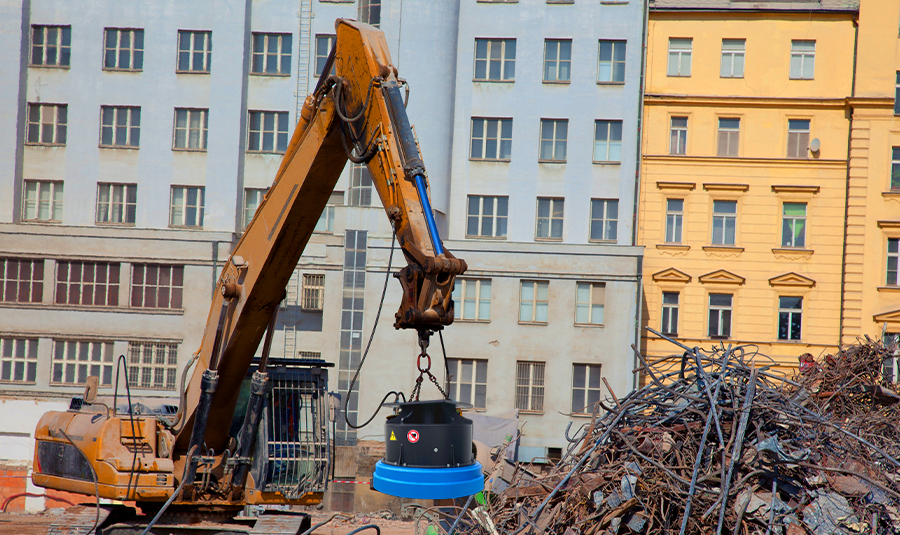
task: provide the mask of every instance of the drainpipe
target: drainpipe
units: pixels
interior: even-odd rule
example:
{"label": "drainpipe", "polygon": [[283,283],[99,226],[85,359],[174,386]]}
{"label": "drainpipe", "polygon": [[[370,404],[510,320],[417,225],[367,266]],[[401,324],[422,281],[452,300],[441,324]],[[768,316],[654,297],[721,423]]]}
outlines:
{"label": "drainpipe", "polygon": [[[848,101],[848,107],[850,112],[847,143],[847,170],[845,184],[845,211],[844,218],[845,224],[844,228],[841,261],[841,274],[839,332],[838,347],[843,344],[844,330],[845,297],[846,275],[846,261],[848,228],[847,221],[849,213],[850,173],[851,152],[853,123],[853,106]],[[854,42],[853,67],[851,86],[851,98],[855,96],[855,88],[857,64],[858,42],[858,36],[859,26],[858,15],[853,21],[855,31]]]}

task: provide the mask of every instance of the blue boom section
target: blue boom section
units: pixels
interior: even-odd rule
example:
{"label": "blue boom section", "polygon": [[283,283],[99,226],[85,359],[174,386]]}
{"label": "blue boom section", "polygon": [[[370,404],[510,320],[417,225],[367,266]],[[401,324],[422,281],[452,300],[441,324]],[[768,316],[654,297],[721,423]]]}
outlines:
{"label": "blue boom section", "polygon": [[444,252],[440,236],[439,236],[431,205],[427,195],[424,176],[418,173],[415,177],[415,182],[420,200],[424,213],[428,229],[434,250],[435,256],[443,254]]}

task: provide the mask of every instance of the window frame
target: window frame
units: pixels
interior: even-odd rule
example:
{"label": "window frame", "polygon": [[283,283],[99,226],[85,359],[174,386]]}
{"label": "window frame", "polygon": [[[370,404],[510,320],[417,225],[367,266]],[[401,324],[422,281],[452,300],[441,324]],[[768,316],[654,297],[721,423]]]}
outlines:
{"label": "window frame", "polygon": [[[243,229],[246,230],[263,200],[264,197],[268,190],[268,188],[253,188],[245,187],[244,190],[243,215]],[[253,212],[249,213],[250,202],[251,193],[254,196],[258,196],[257,202],[253,206]]]}
{"label": "window frame", "polygon": [[[99,148],[114,149],[140,149],[141,114],[141,106],[117,106],[101,105],[100,116],[100,135]],[[112,123],[106,123],[104,118],[106,110],[112,110]],[[109,129],[111,142],[108,145],[103,142],[105,129]],[[118,143],[120,129],[124,129],[125,134],[125,144]],[[127,113],[124,125],[119,124],[119,114],[125,112]]]}
{"label": "window frame", "polygon": [[360,0],[358,7],[358,21],[368,24],[380,29],[382,0]]}
{"label": "window frame", "polygon": [[[467,195],[466,234],[466,239],[506,239],[508,230],[508,196],[494,195]],[[486,217],[490,217],[491,234],[470,234],[470,226],[474,220],[479,232],[484,230]],[[489,216],[485,214],[485,206],[490,203],[492,212]],[[478,213],[471,213],[473,201],[477,202]]]}
{"label": "window frame", "polygon": [[[720,66],[720,78],[743,79],[745,70],[746,38],[722,38],[722,44]],[[735,74],[735,67],[738,56],[740,59],[740,74]],[[729,60],[729,75],[724,74],[726,70],[726,56],[730,56]],[[734,48],[726,49],[726,45],[735,45],[740,42],[740,48]]]}
{"label": "window frame", "polygon": [[895,192],[900,192],[900,146],[892,147],[891,162],[891,167],[889,177],[888,191]]}
{"label": "window frame", "polygon": [[[806,248],[806,229],[808,225],[808,203],[804,202],[788,202],[786,201],[782,203],[782,234],[781,247],[802,249]],[[803,205],[803,217],[786,214],[786,212],[789,205]],[[797,243],[797,222],[801,222],[801,229],[800,244]],[[791,232],[789,241],[786,233],[788,224],[790,224]]]}
{"label": "window frame", "polygon": [[[627,40],[600,39],[598,42],[598,65],[597,84],[625,85],[625,72],[627,64]],[[609,44],[611,48],[609,61],[603,61],[603,44]],[[602,75],[604,70],[604,64],[609,64],[609,79],[604,79]],[[616,53],[619,48],[619,44],[624,51],[621,60],[616,59]],[[621,69],[621,80],[616,80],[616,76],[619,66]]]}
{"label": "window frame", "polygon": [[[143,72],[143,57],[146,44],[144,40],[144,28],[116,27],[104,27],[103,54],[103,66],[102,70],[106,71],[123,72]],[[111,31],[116,32],[116,41],[114,49],[108,46],[109,34]],[[122,47],[122,36],[125,31],[130,33],[129,41],[130,45],[126,48]],[[128,50],[129,67],[121,67],[122,53]],[[108,66],[107,62],[111,51],[115,56],[114,66]],[[135,44],[137,34],[138,34],[143,45],[139,49]],[[140,66],[135,67],[136,63],[140,63]]]}
{"label": "window frame", "polygon": [[[665,213],[666,217],[664,230],[665,232],[665,239],[664,243],[671,244],[682,244],[684,235],[684,210],[685,198],[666,198]],[[681,210],[675,210],[669,207],[672,201],[681,201]],[[670,233],[672,238],[670,240]]]}
{"label": "window frame", "polygon": [[[668,44],[667,69],[667,77],[690,77],[692,69],[692,52],[693,38],[685,38],[669,37]],[[677,69],[673,72],[672,66],[673,54],[677,54]],[[687,64],[686,73],[682,73],[685,56],[687,59]]]}
{"label": "window frame", "polygon": [[[288,111],[259,110],[248,110],[247,137],[247,148],[245,152],[255,154],[285,154],[289,143],[289,123],[290,115]],[[272,136],[272,150],[265,150],[265,136],[270,133]],[[266,130],[266,120],[267,116],[273,116],[273,130]],[[259,130],[254,130],[254,120],[255,114],[258,114],[259,120]],[[253,140],[254,133],[259,141],[254,145]],[[280,130],[283,125],[284,130]]]}
{"label": "window frame", "polygon": [[[575,309],[575,318],[574,325],[581,327],[589,326],[596,327],[605,325],[605,299],[607,286],[606,282],[599,282],[577,281],[576,284]],[[587,322],[579,321],[579,310],[583,310],[586,306],[587,314]],[[579,295],[586,288],[588,292],[588,302],[581,301]],[[600,304],[600,321],[595,321],[595,313],[594,306]],[[602,303],[595,303],[595,292],[602,296]]]}
{"label": "window frame", "polygon": [[[815,79],[815,68],[816,40],[812,39],[793,39],[791,45],[789,71],[789,80],[811,80]],[[802,43],[812,43],[812,51],[804,50],[795,47]],[[808,62],[812,62],[812,73],[807,77],[804,72]],[[794,65],[795,59],[799,60],[799,72],[795,77],[794,73]]]}
{"label": "window frame", "polygon": [[[456,277],[452,295],[454,302],[454,321],[486,323],[490,323],[490,312],[492,300],[492,279],[488,278]],[[475,317],[466,317],[466,303],[474,301],[474,311]],[[474,297],[469,299],[467,289],[474,285]],[[487,313],[486,317],[482,317],[482,305],[486,303]],[[487,296],[482,295],[486,286]]]}
{"label": "window frame", "polygon": [[[176,264],[138,263],[133,263],[131,267],[131,293],[129,297],[128,306],[134,308],[157,310],[184,310],[184,276],[185,266]],[[168,284],[160,284],[160,275],[163,270],[168,270]],[[148,277],[149,269],[155,269],[156,282],[149,284]],[[148,292],[154,292],[152,305],[148,304]],[[165,306],[160,306],[161,295],[165,297]],[[176,282],[180,278],[180,285]],[[163,288],[166,292],[160,292]]]}
{"label": "window frame", "polygon": [[[313,77],[320,78],[327,63],[327,60],[333,48],[336,37],[336,34],[315,34],[315,40],[316,46],[315,50],[313,72]],[[325,38],[326,45],[326,49],[323,54],[320,54],[320,40]],[[322,70],[320,70],[319,65],[320,58],[322,61]],[[334,66],[332,66],[332,72],[328,74],[334,74]]]}
{"label": "window frame", "polygon": [[900,238],[894,237],[889,237],[887,241],[886,256],[886,266],[885,285],[893,287],[900,286]]}
{"label": "window frame", "polygon": [[[55,271],[55,281],[54,304],[66,306],[93,307],[119,307],[119,290],[122,285],[121,276],[121,264],[117,262],[87,261],[80,260],[57,260]],[[104,281],[99,280],[102,272]]]}
{"label": "window frame", "polygon": [[[36,102],[29,102],[27,105],[27,115],[26,119],[27,123],[25,131],[25,144],[33,146],[66,146],[67,140],[67,104]],[[53,109],[53,116],[51,124],[45,121],[45,110]],[[52,141],[48,141],[44,140],[44,135],[48,126],[50,126]],[[31,134],[34,127],[37,131],[38,141],[31,141]],[[35,109],[37,110],[38,118],[38,122],[32,121]],[[60,122],[60,113],[62,110],[63,120]],[[58,140],[62,137],[62,141]]]}
{"label": "window frame", "polygon": [[[39,339],[14,336],[0,336],[0,384],[36,384],[39,343]],[[22,379],[15,379],[17,372],[21,372]]]}
{"label": "window frame", "polygon": [[900,115],[900,71],[896,71],[895,90],[895,95],[893,111],[894,109],[894,115]]}
{"label": "window frame", "polygon": [[[621,163],[622,142],[623,134],[623,121],[612,119],[608,120],[604,119],[595,120],[594,144],[592,157],[595,164],[616,164]],[[606,151],[606,159],[598,159],[598,147],[605,141]],[[618,158],[614,159],[610,157],[617,142],[618,144]],[[604,125],[606,128],[606,140],[598,140]],[[616,126],[618,130],[618,139],[613,139],[616,130]]]}
{"label": "window frame", "polygon": [[303,273],[301,280],[300,309],[306,312],[323,312],[325,303],[325,273]]}
{"label": "window frame", "polygon": [[[447,359],[448,367],[448,394],[450,398],[458,402],[467,403],[471,404],[476,411],[482,411],[486,410],[487,401],[488,369],[488,359],[475,359],[454,357]],[[462,368],[467,363],[471,363],[471,381],[465,383],[462,376],[463,374]],[[468,399],[462,399],[462,385],[469,385],[470,389]],[[484,400],[484,404],[480,405],[477,402],[479,395],[479,386],[483,392]],[[479,381],[479,367],[483,372],[483,377],[484,381]]]}
{"label": "window frame", "polygon": [[[64,180],[25,179],[23,182],[22,203],[22,222],[62,223],[64,208]],[[28,199],[29,186],[32,182],[36,185],[36,197],[32,200]],[[49,215],[49,219],[40,217],[42,203],[47,203]],[[45,200],[41,198],[41,190],[45,187],[50,187],[49,198]],[[30,202],[34,202],[34,209],[35,217],[28,219],[29,207]]]}
{"label": "window frame", "polygon": [[[203,223],[205,208],[205,186],[175,185],[170,186],[169,221],[169,228],[203,228]],[[176,189],[183,189],[183,201],[179,207],[181,210],[181,224],[175,223],[175,193]],[[193,207],[196,211],[195,224],[188,224],[187,221],[188,208]],[[197,205],[188,205],[189,190],[197,190]]]}
{"label": "window frame", "polygon": [[[543,414],[546,388],[546,362],[540,361],[525,361],[517,360],[516,365],[516,375],[515,406],[522,413]],[[527,376],[523,373],[527,370]]]}
{"label": "window frame", "polygon": [[[32,24],[30,28],[29,53],[29,67],[48,68],[69,69],[71,64],[71,25],[44,25]],[[56,44],[52,47],[56,49],[56,63],[47,63],[47,55],[48,50],[52,46],[47,44],[49,31],[51,29],[56,30]],[[40,47],[41,63],[34,63],[35,50],[36,46]],[[43,42],[38,45],[35,44],[35,30],[41,29],[41,39]],[[65,56],[66,61],[62,62]]]}
{"label": "window frame", "polygon": [[[811,119],[807,118],[788,118],[787,139],[787,158],[794,159],[808,159],[809,155],[809,144],[811,132]],[[806,125],[805,130],[797,128],[792,128],[792,123],[800,123],[805,121]],[[791,151],[794,145],[796,144],[797,154],[792,156]]]}
{"label": "window frame", "polygon": [[[680,291],[663,291],[661,301],[661,317],[660,332],[667,335],[674,336],[678,336],[678,326],[680,303]],[[667,296],[671,296],[675,295],[675,303],[666,301]]]}
{"label": "window frame", "polygon": [[129,371],[128,386],[136,389],[166,391],[177,390],[178,355],[178,343],[163,341],[128,341],[127,351]]}
{"label": "window frame", "polygon": [[[291,65],[293,50],[293,34],[280,32],[251,32],[250,68],[249,73],[252,76],[263,76],[286,77],[291,76]],[[276,72],[267,72],[269,57],[274,54],[269,50],[269,43],[272,38],[277,38],[276,49],[274,53],[276,65]],[[257,50],[258,41],[256,37],[262,37],[262,51]],[[258,60],[262,61],[261,70],[254,70]],[[289,43],[288,52],[284,53],[284,46],[285,42]],[[286,72],[284,68],[287,64]],[[289,38],[285,41],[285,37]]]}
{"label": "window frame", "polygon": [[[571,414],[585,416],[593,414],[593,410],[587,410],[593,405],[600,403],[602,396],[602,364],[598,363],[572,363],[572,370],[571,397]],[[580,387],[576,384],[577,368],[584,367],[584,385]],[[580,406],[576,406],[576,391],[581,391],[580,399],[578,402]],[[596,394],[596,401],[590,402],[592,392]],[[594,386],[591,385],[593,380]]]}
{"label": "window frame", "polygon": [[[741,117],[717,117],[717,157],[739,157],[740,153],[740,131]],[[737,127],[723,126],[723,121],[737,121]],[[723,148],[723,135],[725,143]]]}
{"label": "window frame", "polygon": [[[709,292],[707,301],[708,305],[707,324],[707,336],[711,339],[727,339],[731,337],[732,333],[734,310],[734,293],[729,293]],[[713,297],[728,297],[728,304],[713,304]],[[716,319],[716,333],[713,332],[713,317],[715,313]]]}
{"label": "window frame", "polygon": [[[469,161],[484,161],[507,162],[511,162],[513,119],[511,118],[487,117],[472,117],[470,123],[470,134],[469,157]],[[494,157],[488,156],[488,145],[490,141],[494,142],[495,146]],[[491,123],[496,123],[496,137],[490,137],[489,134]],[[476,141],[480,142],[480,157],[474,155]],[[481,126],[481,137],[476,137],[476,122],[480,122]],[[504,157],[504,146],[508,146],[508,156]],[[508,125],[508,137],[505,137],[504,131]]]}
{"label": "window frame", "polygon": [[[172,150],[177,151],[206,152],[208,147],[208,124],[209,108],[174,108]],[[200,125],[197,127],[192,127],[191,120],[195,114],[199,114],[200,118]],[[191,142],[194,131],[197,131],[199,147],[191,147]],[[184,127],[179,128],[179,114],[183,112],[185,115],[185,120]],[[183,131],[184,146],[178,146],[179,130]]]}
{"label": "window frame", "polygon": [[[43,297],[45,266],[45,259],[40,259],[13,257],[0,257],[0,303],[42,303]],[[26,264],[30,267],[23,278],[23,268]],[[10,299],[10,293],[15,293],[14,298]],[[27,298],[22,299],[23,293],[27,293]],[[11,262],[15,262],[15,268],[11,267]]]}
{"label": "window frame", "polygon": [[[480,38],[476,37],[473,53],[474,60],[473,65],[473,82],[490,82],[511,83],[515,83],[516,42],[516,38]],[[500,78],[491,78],[491,61],[500,61]],[[479,60],[484,62],[485,78],[478,78],[477,74],[478,70]],[[479,59],[479,41],[486,41],[485,52],[485,56]],[[500,46],[499,58],[492,58],[492,50],[498,43]],[[512,58],[506,57],[511,47],[512,49]],[[510,74],[506,71],[509,69],[513,72]],[[508,46],[512,42],[512,47]]]}
{"label": "window frame", "polygon": [[[571,38],[545,38],[544,43],[544,51],[542,75],[542,82],[550,84],[570,84],[572,75],[572,48],[573,42]],[[568,43],[568,59],[563,59],[563,44]],[[550,50],[551,44],[555,45],[555,59],[550,57]],[[561,74],[565,72],[563,68],[564,64],[568,64],[567,78],[561,78]],[[553,77],[547,77],[552,63]]]}
{"label": "window frame", "polygon": [[[523,324],[530,324],[545,325],[549,323],[549,280],[525,279],[520,281],[518,323]],[[526,285],[531,285],[532,298],[529,303],[531,310],[531,319],[523,319],[523,304],[525,304],[523,296]],[[538,312],[540,304],[544,305],[546,319],[540,320]],[[542,286],[545,289],[546,299],[543,300],[538,297]]]}
{"label": "window frame", "polygon": [[[566,163],[567,153],[568,125],[568,119],[560,119],[540,118],[539,154],[538,163]],[[550,158],[544,158],[544,150],[545,142],[550,142]],[[564,137],[560,138],[558,136],[560,125],[564,125]],[[546,128],[552,125],[552,130],[551,137],[544,137],[547,133]],[[559,156],[560,143],[563,155]]]}
{"label": "window frame", "polygon": [[[563,241],[565,234],[565,197],[538,197],[536,204],[535,231],[535,240],[540,241]],[[543,201],[549,202],[548,209],[548,214],[546,218],[541,218],[541,206]],[[559,222],[559,235],[555,236],[554,228],[557,221]],[[555,217],[557,205],[561,206],[559,217]],[[541,228],[547,228],[547,233],[546,237],[541,235]]]}
{"label": "window frame", "polygon": [[[97,182],[97,196],[95,216],[95,224],[107,226],[133,226],[136,224],[137,190],[137,183],[130,183]],[[114,192],[117,187],[122,187],[121,202],[115,202]],[[108,188],[107,202],[101,202],[101,194],[104,187]],[[101,212],[103,204],[105,204],[106,221],[101,220]],[[113,221],[116,210],[120,210],[119,214],[121,221]],[[115,208],[117,204],[120,208]]]}
{"label": "window frame", "polygon": [[[803,297],[794,295],[777,295],[778,302],[777,329],[776,335],[778,341],[798,341],[802,340],[802,335]],[[799,308],[789,308],[783,305],[782,299],[800,299]],[[799,314],[799,324],[798,329],[800,331],[795,338],[792,327],[794,314]],[[787,314],[787,337],[783,339],[781,335],[782,329],[782,320],[785,319],[784,314]]]}
{"label": "window frame", "polygon": [[[669,152],[670,155],[686,155],[687,140],[688,136],[689,120],[689,116],[671,116],[670,119]],[[676,125],[675,121],[684,119],[684,125]],[[676,144],[673,151],[673,142],[677,143]]]}
{"label": "window frame", "polygon": [[[210,74],[211,70],[212,36],[212,31],[208,30],[178,30],[177,35],[176,58],[176,65],[175,70],[176,74]],[[182,36],[187,34],[189,42],[189,49],[182,49]],[[181,54],[187,54],[188,69],[182,69]],[[195,61],[200,54],[201,68],[195,68]],[[202,49],[197,49],[197,37],[203,37],[201,45]]]}
{"label": "window frame", "polygon": [[[614,243],[617,241],[618,219],[618,209],[619,199],[595,198],[591,198],[590,211],[589,242],[606,243]],[[594,225],[596,221],[600,224],[601,237],[595,237],[594,230]],[[615,216],[610,216],[610,206],[614,206]],[[595,217],[597,208],[600,208],[600,217]]]}
{"label": "window frame", "polygon": [[350,171],[350,181],[348,189],[348,206],[357,207],[367,207],[372,206],[373,193],[374,187],[371,175],[366,164],[351,164]]}
{"label": "window frame", "polygon": [[[83,375],[85,380],[92,375],[96,375],[100,380],[100,386],[112,386],[112,370],[114,362],[114,342],[110,340],[91,340],[54,338],[49,381],[50,386],[60,386],[67,387],[84,385],[84,381],[79,381],[78,377]],[[77,355],[69,355],[71,344],[75,344]],[[71,367],[73,378],[72,382],[66,379],[69,367]],[[92,359],[97,352],[96,347],[99,347],[99,360]],[[87,344],[87,351],[81,350],[83,344]],[[58,368],[60,372],[60,380],[56,379]],[[79,358],[83,353],[87,358],[83,360]],[[97,374],[92,373],[96,367]]]}
{"label": "window frame", "polygon": [[[712,213],[710,239],[710,244],[720,246],[736,246],[737,233],[737,222],[739,209],[737,200],[733,199],[711,199],[712,203]],[[734,211],[732,212],[720,211],[727,203],[733,203]],[[716,236],[717,226],[720,226],[721,234],[718,241]],[[728,237],[729,223],[731,224],[732,236]],[[719,211],[717,211],[717,205],[719,205]]]}

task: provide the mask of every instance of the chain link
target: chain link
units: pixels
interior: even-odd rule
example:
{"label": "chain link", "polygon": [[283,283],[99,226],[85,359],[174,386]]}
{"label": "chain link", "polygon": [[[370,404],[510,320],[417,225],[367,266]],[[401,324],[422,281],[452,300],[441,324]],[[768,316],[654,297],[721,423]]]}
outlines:
{"label": "chain link", "polygon": [[[431,381],[442,395],[444,400],[450,400],[449,396],[440,385],[436,377],[430,372],[431,362],[431,358],[427,353],[427,349],[432,331],[426,330],[419,331],[419,344],[421,351],[417,359],[416,366],[420,373],[411,392],[410,401],[419,401],[419,396],[421,392],[421,387],[424,380],[424,376],[427,375]],[[423,369],[421,364],[424,357],[426,364]]]}

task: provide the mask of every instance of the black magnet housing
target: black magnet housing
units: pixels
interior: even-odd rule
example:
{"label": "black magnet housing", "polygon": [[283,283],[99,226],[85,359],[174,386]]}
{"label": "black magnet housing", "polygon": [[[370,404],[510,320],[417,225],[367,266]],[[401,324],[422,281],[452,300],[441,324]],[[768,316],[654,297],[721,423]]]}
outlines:
{"label": "black magnet housing", "polygon": [[473,446],[473,426],[472,421],[460,415],[452,401],[442,400],[399,403],[399,414],[388,417],[385,427],[385,440],[386,450],[384,462],[395,466],[425,468],[440,468],[470,466],[474,463]]}

